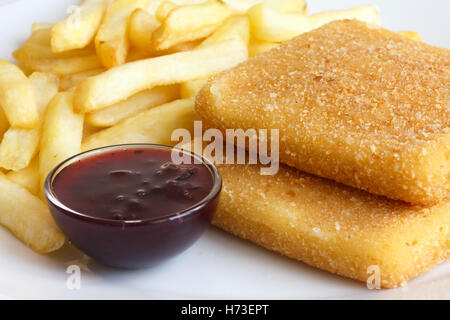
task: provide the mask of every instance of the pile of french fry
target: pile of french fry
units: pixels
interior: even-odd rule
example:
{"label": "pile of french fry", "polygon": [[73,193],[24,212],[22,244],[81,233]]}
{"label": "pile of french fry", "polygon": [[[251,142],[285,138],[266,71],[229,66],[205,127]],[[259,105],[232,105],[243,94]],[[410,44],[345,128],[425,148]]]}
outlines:
{"label": "pile of french fry", "polygon": [[171,144],[171,133],[178,128],[192,129],[194,119],[194,97],[208,77],[273,48],[282,42],[336,19],[355,18],[371,23],[378,23],[378,11],[372,6],[307,15],[305,0],[206,0],[84,0],[73,14],[56,23],[34,23],[29,38],[13,54],[17,65],[0,59],[0,133],[2,137],[0,148],[0,223],[11,231],[21,240],[37,252],[46,253],[59,249],[65,242],[64,237],[53,221],[43,198],[43,184],[49,172],[63,160],[82,151],[104,146],[123,143],[150,143]]}

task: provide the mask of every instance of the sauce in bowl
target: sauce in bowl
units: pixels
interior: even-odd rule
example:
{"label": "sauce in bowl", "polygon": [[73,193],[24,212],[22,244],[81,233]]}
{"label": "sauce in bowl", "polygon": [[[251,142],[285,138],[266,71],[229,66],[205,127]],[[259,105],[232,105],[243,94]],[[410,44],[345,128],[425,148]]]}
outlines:
{"label": "sauce in bowl", "polygon": [[209,168],[202,164],[174,164],[171,160],[171,150],[131,148],[103,153],[74,162],[60,171],[53,181],[53,190],[56,197],[63,203],[72,209],[90,216],[116,220],[140,220],[163,217],[188,208],[205,198],[212,189],[213,181]]}
{"label": "sauce in bowl", "polygon": [[137,144],[106,147],[82,153],[64,161],[48,175],[45,185],[45,195],[55,221],[73,244],[88,255],[99,261],[112,266],[126,268],[137,268],[151,266],[181,252],[193,244],[209,224],[216,209],[222,183],[220,175],[214,165],[200,156],[185,150],[175,149],[191,156],[190,163],[178,165],[171,161],[173,147],[157,145]]}

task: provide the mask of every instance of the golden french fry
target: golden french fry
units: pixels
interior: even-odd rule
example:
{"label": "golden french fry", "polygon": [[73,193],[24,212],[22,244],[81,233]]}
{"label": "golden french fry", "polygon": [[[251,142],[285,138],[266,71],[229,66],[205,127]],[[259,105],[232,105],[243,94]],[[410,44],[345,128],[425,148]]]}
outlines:
{"label": "golden french fry", "polygon": [[26,57],[31,58],[51,58],[55,59],[62,58],[68,58],[91,55],[95,53],[95,48],[91,45],[80,49],[76,49],[62,52],[53,52],[51,45],[51,29],[43,27],[34,31],[33,31],[31,35],[22,46],[13,53],[14,56],[18,55],[22,59]]}
{"label": "golden french fry", "polygon": [[196,40],[190,41],[178,44],[169,48],[169,49],[159,51],[157,50],[152,52],[156,58],[157,55],[158,56],[168,55],[171,54],[181,52],[189,51],[193,50],[199,46],[204,40],[205,39],[198,39]]}
{"label": "golden french fry", "polygon": [[75,111],[83,113],[89,112],[107,107],[124,100],[138,92],[158,86],[173,84],[206,77],[232,67],[247,59],[248,53],[247,45],[242,40],[232,40],[222,43],[191,51],[177,53],[170,55],[128,63],[112,69],[84,81],[77,87],[74,102]]}
{"label": "golden french fry", "polygon": [[250,37],[250,23],[248,17],[243,15],[237,16],[232,16],[210,36],[202,42],[201,47],[219,43],[235,39],[239,39],[248,45]]}
{"label": "golden french fry", "polygon": [[33,33],[39,30],[43,30],[42,29],[46,30],[50,30],[54,25],[53,23],[46,23],[34,22],[36,23],[32,23],[32,25],[31,32]]}
{"label": "golden french fry", "polygon": [[9,127],[9,123],[7,118],[2,108],[0,108],[0,136],[4,136],[2,135],[7,131]]}
{"label": "golden french fry", "polygon": [[258,4],[265,2],[265,0],[223,0],[223,1],[229,8],[235,12],[240,13],[242,14],[247,12],[250,8]]}
{"label": "golden french fry", "polygon": [[[78,49],[57,53],[52,52],[51,48],[48,46],[27,41],[25,44],[14,52],[13,51],[13,56],[16,60],[31,64],[33,60],[46,59],[62,59],[87,56],[95,54],[95,49],[88,47],[89,48]],[[39,30],[38,33],[44,30]]]}
{"label": "golden french fry", "polygon": [[31,82],[25,75],[19,67],[5,60],[0,59],[0,105],[3,109],[6,116],[12,127],[32,129],[39,127],[39,118],[36,100]]}
{"label": "golden french fry", "polygon": [[36,30],[32,31],[30,37],[26,40],[26,44],[30,43],[43,46],[50,48],[51,48],[51,28],[39,28]]}
{"label": "golden french fry", "polygon": [[71,74],[78,73],[101,68],[102,64],[96,55],[92,55],[90,56],[86,56],[69,58],[65,59],[38,59],[29,61],[31,67],[34,71],[54,73],[60,76]]}
{"label": "golden french fry", "polygon": [[420,33],[412,31],[401,31],[398,33],[406,37],[416,41],[421,41],[422,39],[422,37]]}
{"label": "golden french fry", "polygon": [[62,247],[65,241],[65,237],[56,225],[52,217],[46,204],[23,187],[10,181],[3,173],[0,173],[0,206],[2,209],[0,212],[0,224],[7,228],[20,240],[36,252],[41,253],[48,253],[57,250]]}
{"label": "golden french fry", "polygon": [[109,3],[102,23],[95,38],[95,44],[97,53],[103,65],[108,68],[111,68],[125,63],[129,48],[129,43],[127,31],[129,19],[133,11],[138,8],[143,8],[147,6],[150,0],[116,0]]}
{"label": "golden french fry", "polygon": [[39,185],[40,181],[39,172],[39,164],[38,159],[39,158],[35,157],[28,166],[18,171],[9,171],[5,176],[11,181],[22,186],[28,190],[28,191],[34,195],[39,195]]}
{"label": "golden french fry", "polygon": [[129,52],[127,57],[126,62],[127,63],[136,61],[150,58],[155,56],[153,53],[153,52],[145,50],[140,50],[135,48],[131,48]]}
{"label": "golden french fry", "polygon": [[153,32],[161,26],[161,23],[153,16],[143,9],[136,9],[131,15],[129,24],[128,33],[130,42],[132,46],[140,50],[148,51],[152,49],[152,43],[151,41]]}
{"label": "golden french fry", "polygon": [[164,21],[172,10],[173,10],[178,7],[177,6],[173,1],[162,1],[160,5],[158,7],[155,12],[155,18],[160,21]]}
{"label": "golden french fry", "polygon": [[227,6],[216,0],[211,0],[200,4],[177,7],[171,10],[165,19],[161,27],[156,30],[153,34],[153,39],[154,45],[157,50],[163,50],[184,42],[191,41],[209,36],[215,30],[231,15],[231,11],[227,7]]}
{"label": "golden french fry", "polygon": [[82,4],[70,15],[65,19],[55,24],[51,31],[51,46],[54,52],[61,52],[85,47],[90,43],[91,43],[99,27],[104,15],[107,1],[103,0],[84,0]]}
{"label": "golden french fry", "polygon": [[21,70],[27,77],[33,73],[33,70],[23,63],[19,61],[17,61],[17,65]]}
{"label": "golden french fry", "polygon": [[258,4],[262,3],[266,4],[272,8],[285,13],[300,13],[307,14],[306,0],[223,0],[223,2],[227,4],[232,10],[236,12],[245,13],[252,7]]}
{"label": "golden french fry", "polygon": [[199,91],[203,86],[206,83],[207,79],[199,79],[197,80],[193,80],[182,83],[180,91],[181,91],[181,98],[184,99],[192,97],[195,97]]}
{"label": "golden french fry", "polygon": [[58,91],[59,83],[59,79],[56,75],[49,73],[34,72],[29,78],[31,82],[35,95],[37,104],[39,117],[42,122],[43,118],[47,109],[47,106],[51,99],[55,96]]}
{"label": "golden french fry", "polygon": [[[179,6],[194,5],[204,3],[209,0],[152,0],[149,5],[146,9],[151,15],[155,16],[158,20],[163,21],[171,10]],[[223,2],[225,1],[220,0]]]}
{"label": "golden french fry", "polygon": [[99,68],[78,73],[65,75],[61,77],[60,82],[60,91],[66,91],[77,86],[80,83],[90,77],[93,76],[97,75],[105,71],[105,69],[101,68]]}
{"label": "golden french fry", "polygon": [[63,75],[85,71],[101,67],[101,64],[95,53],[95,49],[91,46],[81,49],[77,49],[56,53],[53,52],[50,46],[50,29],[40,29],[32,33],[28,41],[13,53],[13,57],[23,66],[28,70],[54,73],[59,75]]}
{"label": "golden french fry", "polygon": [[40,132],[39,128],[33,129],[9,128],[4,135],[0,147],[0,166],[8,170],[18,171],[28,166],[31,160],[37,153],[39,145]]}
{"label": "golden french fry", "polygon": [[93,126],[85,121],[83,127],[83,132],[82,141],[83,141],[87,138],[93,134],[97,133],[98,132],[104,128]]}
{"label": "golden french fry", "polygon": [[267,5],[281,12],[286,13],[298,13],[307,14],[307,8],[306,1],[304,0],[266,0],[263,2],[268,4]]}
{"label": "golden french fry", "polygon": [[253,57],[270,50],[275,47],[279,45],[279,43],[269,42],[256,39],[255,40],[254,38],[250,40],[249,49],[249,57]]}
{"label": "golden french fry", "polygon": [[166,86],[158,87],[140,92],[132,96],[124,101],[103,109],[86,114],[85,120],[93,126],[102,127],[107,127],[112,126],[125,119],[135,115],[143,111],[163,104],[179,98],[179,85],[172,85],[170,86]]}
{"label": "golden french fry", "polygon": [[172,132],[176,129],[181,128],[192,130],[195,118],[194,107],[194,98],[191,99],[177,100],[149,110],[140,113],[119,123],[112,127],[103,130],[87,138],[82,146],[82,151],[90,150],[102,146],[127,143],[153,143],[170,145]]}
{"label": "golden french fry", "polygon": [[73,92],[63,92],[57,94],[49,103],[44,120],[40,145],[39,162],[40,180],[41,192],[45,180],[48,174],[54,167],[67,158],[80,152],[83,130],[83,116],[74,112],[72,107],[73,97]]}
{"label": "golden french fry", "polygon": [[[27,167],[38,151],[40,135],[40,127],[33,129],[16,128],[12,127],[5,132],[0,145],[0,167],[10,170],[17,171]],[[59,79],[56,75],[47,73],[36,73],[31,74],[30,79],[36,100],[40,120],[44,115],[49,101],[55,96],[58,91],[59,83]]]}
{"label": "golden french fry", "polygon": [[132,62],[145,59],[163,56],[179,52],[190,51],[198,47],[202,43],[203,39],[196,40],[176,45],[168,49],[159,51],[154,49],[153,47],[148,50],[137,50],[133,48],[129,51],[127,58],[127,62]]}
{"label": "golden french fry", "polygon": [[180,6],[184,6],[200,4],[206,2],[207,0],[155,0],[147,7],[147,11],[154,16],[160,21],[164,21],[170,12],[174,9]]}
{"label": "golden french fry", "polygon": [[324,12],[308,16],[297,13],[283,13],[273,9],[269,6],[264,4],[260,4],[251,8],[248,12],[250,18],[252,33],[257,39],[270,42],[281,42],[289,40],[303,33],[310,31],[334,20],[345,19],[357,19],[365,22],[377,24],[379,20],[377,9],[371,5],[352,8],[353,9]]}

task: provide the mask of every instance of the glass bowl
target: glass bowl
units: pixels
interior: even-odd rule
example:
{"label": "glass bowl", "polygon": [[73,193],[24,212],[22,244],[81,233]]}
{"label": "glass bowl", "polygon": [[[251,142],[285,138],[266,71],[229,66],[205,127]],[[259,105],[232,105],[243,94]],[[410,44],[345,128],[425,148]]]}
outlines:
{"label": "glass bowl", "polygon": [[[98,261],[110,266],[122,268],[142,268],[155,265],[172,257],[182,252],[191,246],[201,235],[209,224],[216,210],[222,186],[222,179],[217,169],[208,159],[189,151],[169,146],[152,144],[128,144],[103,147],[78,154],[62,162],[50,172],[45,182],[44,191],[50,210],[57,224],[72,244],[89,256]],[[57,199],[52,185],[55,178],[64,168],[76,162],[101,153],[136,148],[160,149],[182,152],[200,160],[202,165],[206,166],[211,174],[213,185],[208,195],[196,204],[184,210],[160,217],[137,220],[116,220],[100,218],[73,210]]]}

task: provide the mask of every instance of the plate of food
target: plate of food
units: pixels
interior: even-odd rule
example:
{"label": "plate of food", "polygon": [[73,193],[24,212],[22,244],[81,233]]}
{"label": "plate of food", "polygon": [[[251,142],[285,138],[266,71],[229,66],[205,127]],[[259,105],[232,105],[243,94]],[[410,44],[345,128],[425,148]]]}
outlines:
{"label": "plate of food", "polygon": [[0,1],[0,26],[3,30],[0,54],[0,226],[0,298],[14,299],[449,299],[450,187],[450,69],[448,1],[425,1],[349,0],[343,1],[263,0],[38,0]]}

